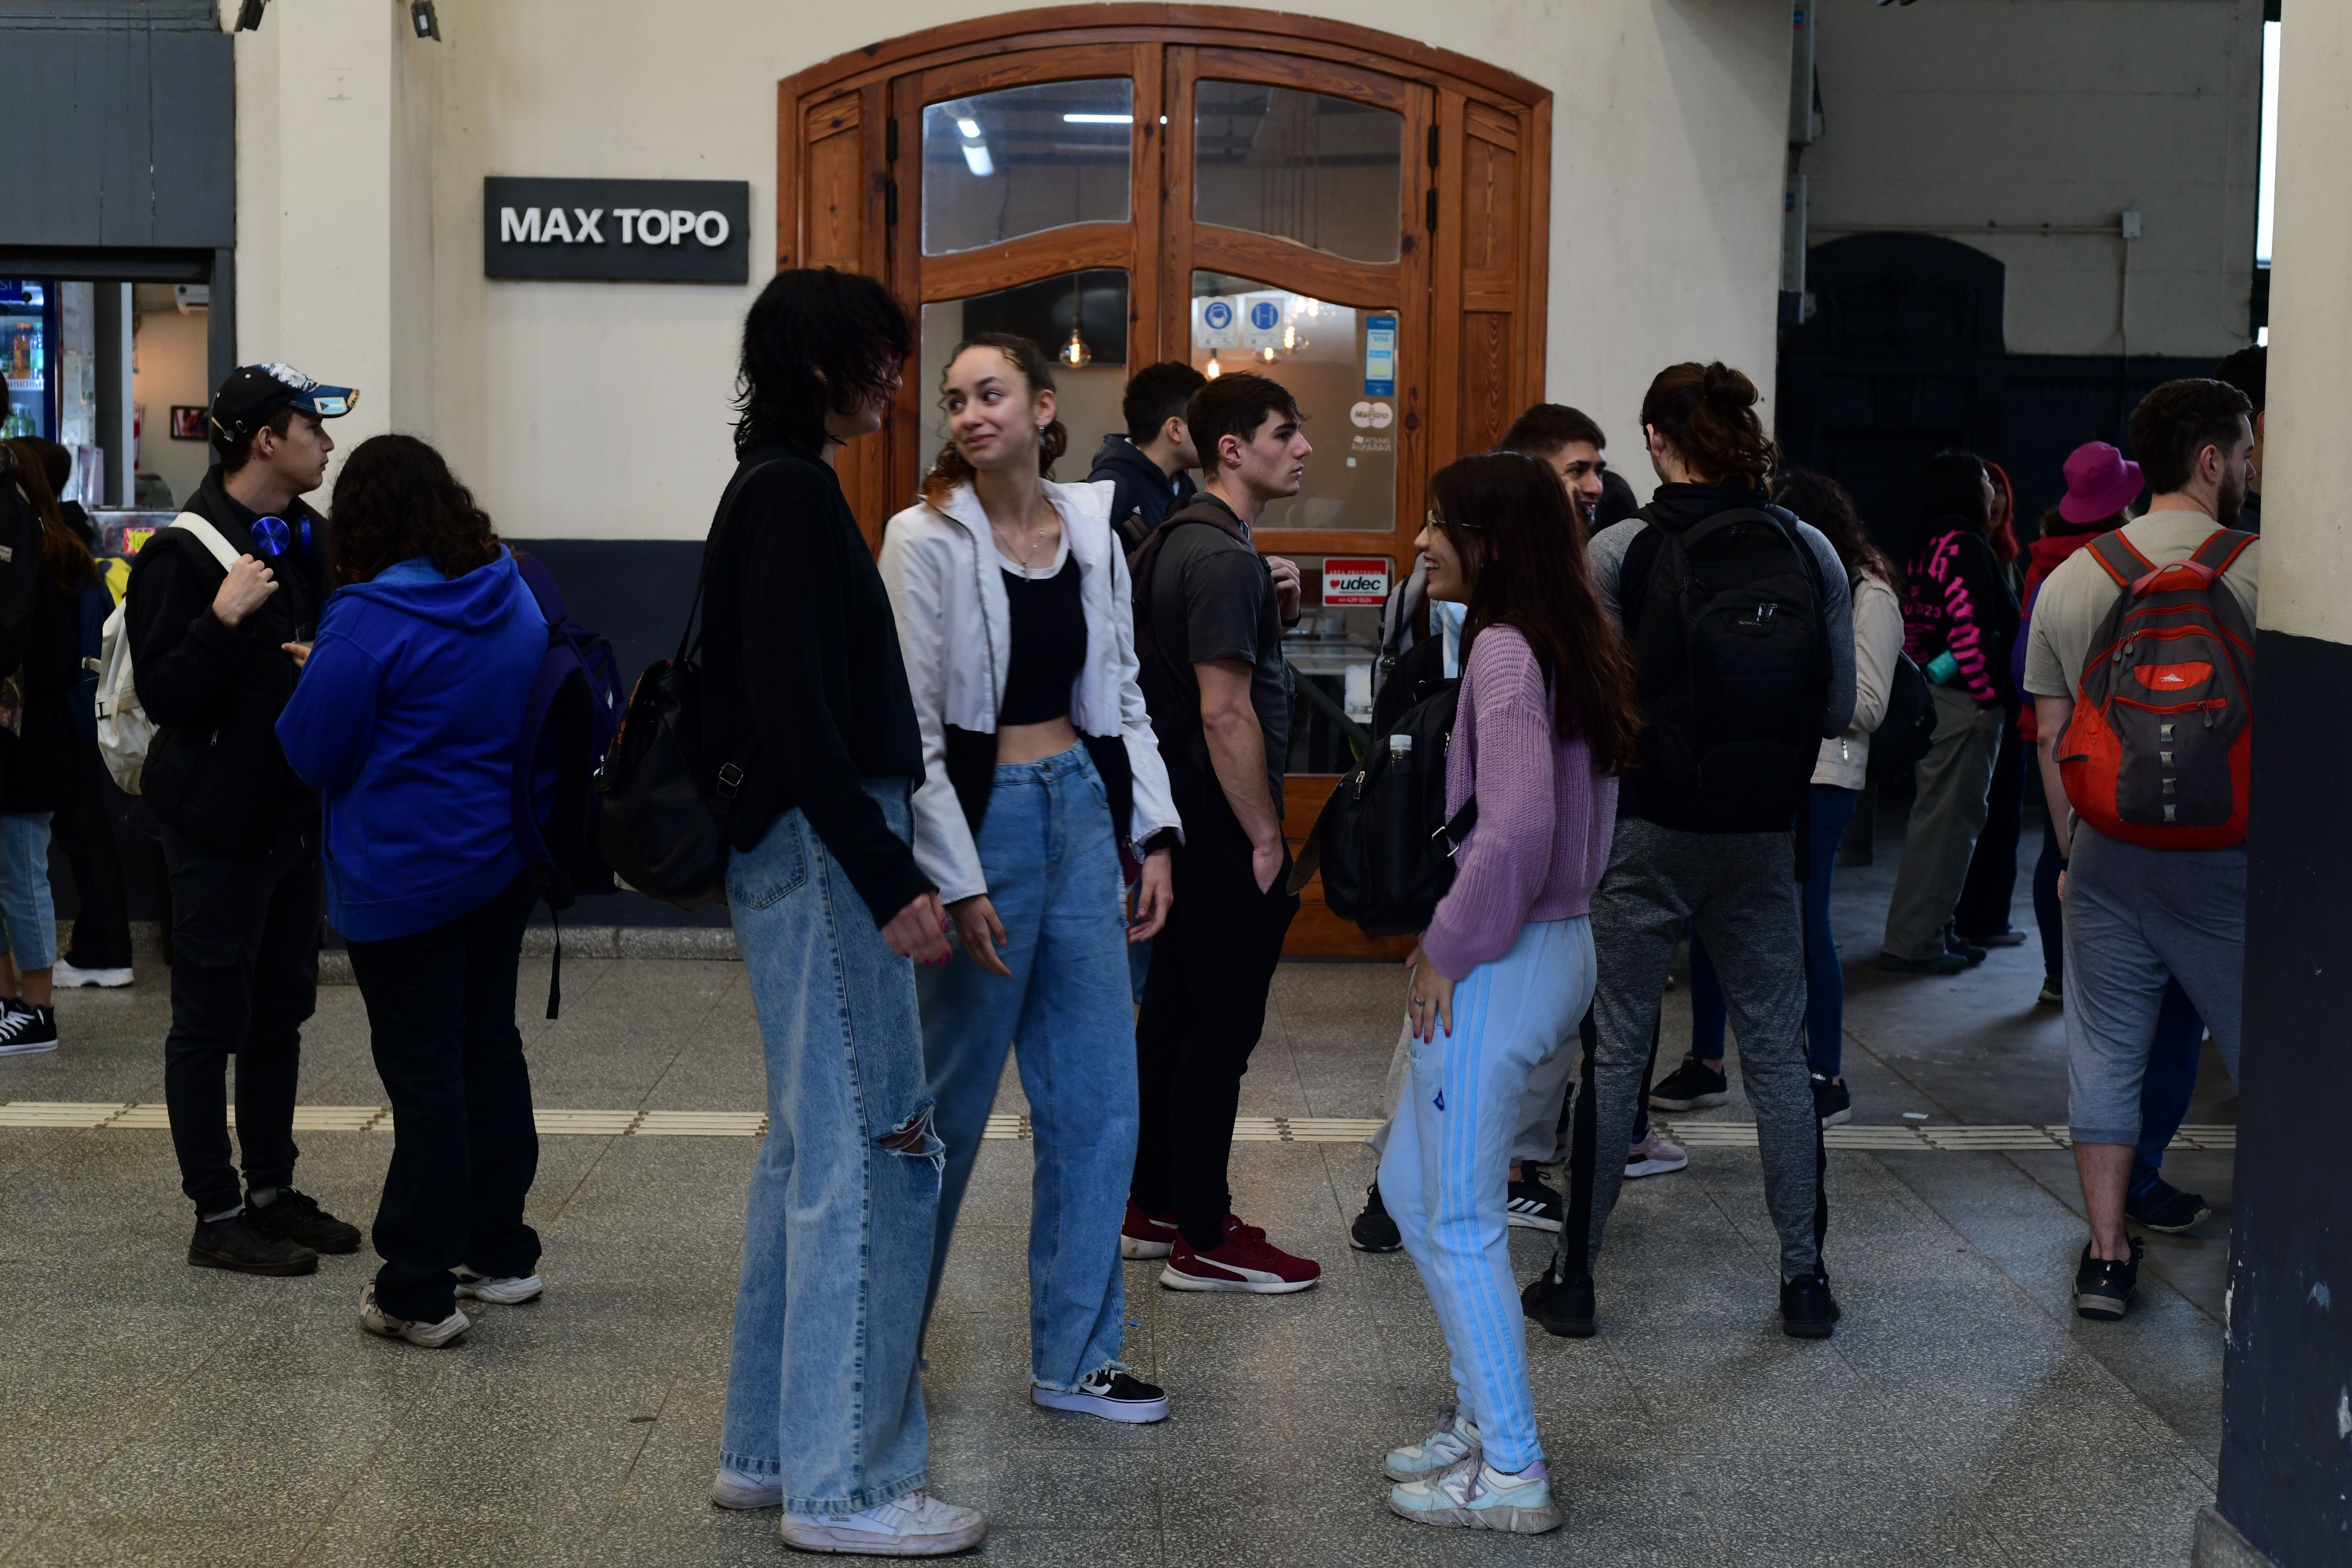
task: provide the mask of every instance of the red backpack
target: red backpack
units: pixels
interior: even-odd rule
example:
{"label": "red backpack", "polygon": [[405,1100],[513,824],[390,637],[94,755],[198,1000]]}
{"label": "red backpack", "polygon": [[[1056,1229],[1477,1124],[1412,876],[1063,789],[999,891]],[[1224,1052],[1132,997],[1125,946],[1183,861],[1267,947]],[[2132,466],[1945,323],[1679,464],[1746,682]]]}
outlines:
{"label": "red backpack", "polygon": [[2158,566],[2139,553],[2119,531],[2101,535],[2085,547],[2122,590],[2094,637],[2079,679],[2074,709],[2054,745],[2066,795],[2082,820],[2109,837],[2153,849],[2201,849],[2236,847],[2247,834],[2254,652],[2252,634],[2233,593],[2220,579],[2255,534],[2218,529],[2185,561]]}

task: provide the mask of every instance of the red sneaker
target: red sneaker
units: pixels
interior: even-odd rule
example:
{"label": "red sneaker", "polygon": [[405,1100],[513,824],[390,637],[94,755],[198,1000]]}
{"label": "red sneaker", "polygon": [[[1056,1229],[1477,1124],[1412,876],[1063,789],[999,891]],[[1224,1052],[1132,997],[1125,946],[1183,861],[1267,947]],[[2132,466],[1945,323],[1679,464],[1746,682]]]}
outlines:
{"label": "red sneaker", "polygon": [[1317,1262],[1286,1253],[1267,1243],[1263,1228],[1248,1226],[1230,1213],[1225,1216],[1221,1245],[1206,1252],[1196,1252],[1178,1232],[1160,1281],[1166,1288],[1192,1291],[1224,1291],[1252,1293],[1287,1293],[1307,1289],[1318,1281],[1321,1269]]}
{"label": "red sneaker", "polygon": [[1143,1210],[1131,1199],[1128,1202],[1120,1236],[1120,1254],[1123,1259],[1150,1260],[1169,1257],[1179,1230],[1172,1215],[1153,1215]]}

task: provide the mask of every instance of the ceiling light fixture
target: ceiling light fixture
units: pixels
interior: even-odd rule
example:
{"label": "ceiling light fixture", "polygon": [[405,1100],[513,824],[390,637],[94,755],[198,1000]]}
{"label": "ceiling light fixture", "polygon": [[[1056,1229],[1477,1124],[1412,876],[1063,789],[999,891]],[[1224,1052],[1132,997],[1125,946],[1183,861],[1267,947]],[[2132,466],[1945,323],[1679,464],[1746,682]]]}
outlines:
{"label": "ceiling light fixture", "polygon": [[1072,369],[1083,369],[1092,362],[1092,352],[1082,334],[1082,293],[1079,279],[1073,277],[1073,325],[1068,340],[1062,347],[1057,356],[1064,364]]}
{"label": "ceiling light fixture", "polygon": [[1132,113],[1066,112],[1062,117],[1065,123],[1075,124],[1125,125],[1133,123]]}
{"label": "ceiling light fixture", "polygon": [[992,160],[984,143],[972,142],[964,144],[961,149],[964,159],[971,174],[981,178],[990,177],[993,173]]}
{"label": "ceiling light fixture", "polygon": [[982,129],[976,120],[967,117],[957,118],[956,123],[961,134],[969,139],[977,140],[982,135]]}

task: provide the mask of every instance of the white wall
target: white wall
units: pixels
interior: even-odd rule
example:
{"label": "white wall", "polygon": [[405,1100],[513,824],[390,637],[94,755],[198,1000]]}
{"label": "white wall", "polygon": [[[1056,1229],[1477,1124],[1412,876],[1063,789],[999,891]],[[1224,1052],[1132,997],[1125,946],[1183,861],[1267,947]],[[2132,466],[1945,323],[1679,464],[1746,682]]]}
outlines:
{"label": "white wall", "polygon": [[[383,35],[375,22],[406,13],[388,0],[337,0],[333,5],[273,7],[261,35],[239,36],[240,358],[283,357],[316,374],[363,384],[352,436],[395,423],[440,443],[505,531],[520,536],[698,538],[730,459],[729,404],[740,315],[761,279],[737,287],[488,280],[481,277],[481,180],[488,175],[749,179],[755,275],[774,227],[777,81],[803,68],[875,41],[972,16],[970,0],[900,0],[887,8],[762,0],[440,0],[441,45]],[[1555,93],[1549,395],[1586,407],[1630,449],[1637,402],[1655,369],[1678,357],[1724,357],[1771,384],[1789,17],[1777,0],[1485,0],[1436,12],[1423,0],[1298,0],[1286,8],[1330,16],[1504,64]],[[431,316],[415,308],[420,236],[429,229]],[[429,144],[404,132],[429,117]]]}
{"label": "white wall", "polygon": [[[2143,237],[2130,246],[2129,353],[2215,357],[2249,342],[2261,85],[2261,0],[1941,0],[1897,8],[1865,0],[1815,0],[1820,19],[1817,48],[1826,132],[1803,155],[1814,241],[1835,230],[1921,226],[1958,231],[1987,224],[2113,226],[2126,208],[2143,212]],[[1952,235],[2006,263],[2006,345],[2012,353],[2115,354],[2123,348],[2123,241],[2109,235]]]}
{"label": "white wall", "polygon": [[144,419],[140,439],[139,470],[162,477],[176,500],[184,500],[200,483],[212,460],[209,442],[173,439],[171,431],[171,411],[173,405],[203,406],[210,402],[207,359],[207,316],[202,312],[184,314],[174,306],[165,305],[139,310],[134,342],[133,398],[143,406]]}

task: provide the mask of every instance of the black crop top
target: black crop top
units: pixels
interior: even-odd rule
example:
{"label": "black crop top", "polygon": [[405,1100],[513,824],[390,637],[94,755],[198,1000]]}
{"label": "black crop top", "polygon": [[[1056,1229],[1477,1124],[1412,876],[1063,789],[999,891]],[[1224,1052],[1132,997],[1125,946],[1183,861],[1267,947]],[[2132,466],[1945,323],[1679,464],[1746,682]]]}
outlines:
{"label": "black crop top", "polygon": [[1009,569],[1003,573],[1010,623],[1011,655],[998,719],[999,725],[1042,723],[1070,715],[1072,689],[1087,658],[1087,637],[1081,602],[1079,565],[1072,552],[1059,572],[1049,577],[1028,577]]}

